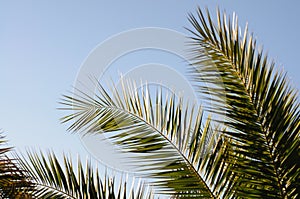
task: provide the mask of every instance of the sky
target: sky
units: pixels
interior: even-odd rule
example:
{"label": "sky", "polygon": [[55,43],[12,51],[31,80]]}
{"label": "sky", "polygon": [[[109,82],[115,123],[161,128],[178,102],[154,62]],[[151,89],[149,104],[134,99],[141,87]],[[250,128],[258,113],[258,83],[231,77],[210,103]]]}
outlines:
{"label": "sky", "polygon": [[[78,136],[66,131],[67,126],[60,124],[59,118],[67,113],[57,110],[61,96],[71,90],[85,61],[93,49],[114,36],[129,30],[148,27],[156,27],[176,31],[183,34],[189,34],[185,27],[192,28],[187,19],[188,13],[195,13],[197,6],[201,8],[208,7],[212,15],[218,7],[230,14],[234,12],[238,15],[240,25],[244,26],[248,22],[250,32],[253,32],[256,39],[276,62],[279,68],[283,68],[287,72],[293,86],[299,90],[300,86],[298,60],[300,53],[299,1],[273,1],[269,0],[261,1],[240,1],[236,0],[218,1],[207,0],[189,1],[176,1],[172,0],[158,1],[133,0],[123,1],[75,1],[71,0],[35,1],[18,1],[0,0],[0,127],[9,142],[9,146],[15,146],[17,150],[22,152],[26,149],[44,150],[49,149],[59,153],[65,152],[74,155],[79,154],[83,156],[89,155]],[[134,66],[152,62],[168,65],[179,62],[177,58],[166,53],[162,52],[144,50],[135,54],[130,54],[115,62],[113,67],[117,70],[122,66],[129,70],[130,65]]]}

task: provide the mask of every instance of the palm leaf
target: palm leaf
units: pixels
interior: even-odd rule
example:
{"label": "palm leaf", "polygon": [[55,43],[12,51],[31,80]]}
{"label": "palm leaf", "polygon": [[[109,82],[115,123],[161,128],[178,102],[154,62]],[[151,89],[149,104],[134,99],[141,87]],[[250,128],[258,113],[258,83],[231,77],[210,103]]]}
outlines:
{"label": "palm leaf", "polygon": [[[4,146],[0,148],[0,198],[26,198],[26,196],[25,191],[30,190],[32,189],[32,185],[29,180],[26,176],[26,171],[22,170],[18,165],[16,160],[9,157],[9,153],[11,153],[12,148],[10,147],[4,147]],[[0,144],[3,145],[6,143],[5,137],[2,135],[0,135]]]}
{"label": "palm leaf", "polygon": [[[98,85],[98,92],[94,98],[83,93],[74,96],[65,95],[62,102],[66,109],[76,111],[62,118],[62,122],[67,122],[72,121],[69,130],[87,133],[103,133],[115,144],[122,148],[122,152],[137,154],[133,160],[129,160],[133,165],[138,167],[142,175],[155,179],[153,183],[158,186],[159,193],[172,195],[178,197],[214,198],[217,193],[217,183],[209,183],[203,178],[211,178],[211,182],[217,180],[208,173],[219,169],[213,161],[204,166],[203,158],[209,159],[214,153],[216,157],[223,146],[217,131],[210,127],[210,122],[203,124],[203,113],[199,107],[184,105],[182,98],[176,99],[174,94],[164,100],[161,89],[157,91],[154,99],[152,97],[147,86],[137,93],[134,83],[122,81],[122,90],[118,91],[114,85],[110,95],[99,83]],[[210,167],[206,177],[203,171]],[[215,149],[216,144],[219,143],[219,147]],[[205,134],[208,136],[201,136]]]}
{"label": "palm leaf", "polygon": [[[235,180],[235,193],[240,197],[271,198],[298,198],[300,191],[300,157],[299,144],[300,116],[296,90],[292,89],[285,74],[274,69],[275,64],[262,51],[258,51],[253,36],[249,36],[246,28],[243,37],[237,24],[237,17],[233,17],[232,22],[224,13],[223,15],[218,11],[218,23],[214,24],[208,11],[206,15],[198,8],[197,18],[190,14],[190,21],[194,28],[192,40],[193,50],[193,62],[192,73],[200,93],[212,96],[211,100],[215,102],[211,110],[219,115],[226,111],[225,122],[227,129],[223,132],[232,139],[231,144],[235,151],[232,158],[237,160],[234,166]],[[204,87],[203,83],[209,86]]]}
{"label": "palm leaf", "polygon": [[87,199],[125,198],[135,199],[136,198],[153,198],[152,193],[146,190],[143,184],[138,184],[135,188],[127,189],[127,184],[122,182],[116,183],[114,179],[105,175],[104,179],[101,178],[97,169],[92,168],[88,161],[84,167],[79,159],[77,165],[74,167],[71,159],[64,156],[64,164],[60,163],[54,153],[50,153],[46,156],[42,153],[39,154],[35,153],[28,153],[28,157],[18,158],[23,168],[28,171],[28,174],[34,186],[35,186],[33,190],[26,192],[32,198],[53,198],[57,199],[61,198]]}

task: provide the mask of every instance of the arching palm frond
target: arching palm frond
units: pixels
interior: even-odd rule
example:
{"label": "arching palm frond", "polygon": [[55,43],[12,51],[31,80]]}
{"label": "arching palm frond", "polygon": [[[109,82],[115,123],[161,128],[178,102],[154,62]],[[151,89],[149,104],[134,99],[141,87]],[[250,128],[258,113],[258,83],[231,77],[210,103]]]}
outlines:
{"label": "arching palm frond", "polygon": [[[253,37],[248,35],[247,27],[242,37],[235,16],[232,21],[218,11],[218,23],[214,24],[208,10],[206,15],[198,8],[198,18],[190,14],[190,21],[194,27],[193,36],[193,72],[194,79],[198,86],[200,93],[210,93],[215,104],[211,111],[221,114],[226,111],[225,124],[228,128],[223,132],[232,140],[231,144],[236,152],[232,154],[232,160],[236,160],[232,171],[236,176],[234,180],[236,184],[234,190],[236,197],[271,198],[298,198],[300,191],[300,158],[299,143],[300,121],[299,104],[296,91],[289,86],[286,74],[274,70],[274,65],[264,53],[256,49],[256,42]],[[209,85],[204,89],[203,84]]]}
{"label": "arching palm frond", "polygon": [[[11,152],[12,148],[3,146],[0,150],[0,198],[26,198],[26,196],[25,191],[30,190],[32,189],[32,185],[29,180],[26,176],[26,171],[22,170],[17,163],[17,161],[9,157],[9,153]],[[5,137],[0,134],[0,145],[2,145],[6,143]]]}
{"label": "arching palm frond", "polygon": [[84,167],[79,159],[77,165],[73,166],[72,160],[64,156],[64,163],[61,164],[54,153],[50,153],[46,156],[42,153],[39,154],[35,153],[28,153],[28,158],[23,157],[23,158],[18,157],[22,167],[28,171],[28,176],[35,188],[26,193],[32,198],[39,198],[72,199],[70,198],[79,199],[101,199],[114,198],[123,199],[127,198],[131,199],[148,198],[148,199],[153,198],[152,193],[146,190],[144,184],[138,184],[135,188],[127,189],[126,183],[120,182],[116,183],[114,179],[105,175],[104,180],[100,175],[98,169],[93,169],[88,161]]}
{"label": "arching palm frond", "polygon": [[[155,179],[153,183],[159,187],[159,193],[174,195],[172,197],[201,198],[212,198],[216,197],[219,186],[225,185],[225,181],[221,174],[217,175],[212,175],[214,169],[216,174],[220,169],[219,164],[223,157],[218,156],[224,147],[226,142],[218,136],[218,132],[210,126],[210,122],[203,124],[203,115],[202,110],[193,106],[184,106],[181,97],[177,101],[174,95],[163,99],[161,91],[157,91],[155,98],[152,98],[147,87],[138,92],[134,85],[129,82],[122,82],[123,86],[121,91],[113,90],[111,95],[98,83],[98,92],[94,98],[83,93],[74,96],[64,96],[62,103],[66,108],[75,112],[62,118],[62,122],[67,122],[72,121],[69,130],[76,131],[83,131],[87,133],[105,133],[111,141],[121,147],[123,152],[130,152],[136,154],[136,158],[132,159],[132,164],[139,167],[142,174]],[[211,161],[214,157],[217,161]],[[218,180],[219,183],[214,183]],[[207,168],[211,169],[206,171]]]}

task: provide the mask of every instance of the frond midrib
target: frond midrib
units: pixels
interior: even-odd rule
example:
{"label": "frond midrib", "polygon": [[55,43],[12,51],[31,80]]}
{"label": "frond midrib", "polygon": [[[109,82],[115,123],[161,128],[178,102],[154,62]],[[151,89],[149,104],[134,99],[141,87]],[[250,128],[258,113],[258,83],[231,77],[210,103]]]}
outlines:
{"label": "frond midrib", "polygon": [[71,195],[67,192],[62,189],[60,189],[56,187],[50,185],[44,184],[40,182],[35,182],[33,183],[37,186],[44,187],[50,189],[54,191],[62,194],[73,199],[78,199],[72,195]]}
{"label": "frond midrib", "polygon": [[152,124],[144,119],[144,118],[127,110],[128,109],[123,109],[119,107],[115,106],[94,106],[96,105],[90,107],[94,109],[100,108],[105,109],[110,109],[120,111],[126,114],[128,114],[132,116],[149,126],[155,131],[161,135],[180,155],[183,159],[188,165],[196,175],[199,180],[203,183],[209,192],[212,198],[216,198],[209,187],[204,179],[201,178],[203,177],[199,174],[194,166],[189,160],[169,138],[167,137],[158,129]]}
{"label": "frond midrib", "polygon": [[238,70],[237,71],[238,68],[233,61],[233,60],[230,56],[228,57],[222,50],[218,48],[218,46],[213,45],[213,43],[209,41],[205,41],[210,45],[211,48],[221,54],[230,64],[229,64],[232,68],[235,73],[235,74],[239,79],[240,80],[242,85],[243,85],[244,91],[251,105],[252,110],[255,111],[255,118],[257,118],[256,120],[259,124],[260,131],[262,135],[261,136],[264,140],[268,147],[268,151],[267,152],[272,161],[272,166],[275,176],[277,180],[278,187],[280,188],[280,192],[283,198],[287,197],[286,196],[286,193],[284,193],[283,186],[282,186],[280,178],[277,171],[280,168],[277,168],[275,162],[275,158],[272,154],[272,146],[268,140],[267,137],[266,132],[263,130],[264,126],[264,125],[259,118],[260,117],[259,112],[260,111],[256,109],[254,103],[252,99],[252,95],[247,88],[247,82],[246,84],[244,77],[243,79],[243,74],[240,74]]}

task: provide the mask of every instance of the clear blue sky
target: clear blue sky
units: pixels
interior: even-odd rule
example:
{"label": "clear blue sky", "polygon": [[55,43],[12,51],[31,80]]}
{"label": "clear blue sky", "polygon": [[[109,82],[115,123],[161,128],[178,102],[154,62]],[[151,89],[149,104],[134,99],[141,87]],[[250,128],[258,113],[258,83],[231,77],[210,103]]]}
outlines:
{"label": "clear blue sky", "polygon": [[59,119],[64,113],[57,110],[59,98],[67,91],[71,89],[81,65],[92,49],[109,37],[120,32],[134,28],[151,27],[159,27],[172,29],[184,33],[188,33],[183,27],[191,27],[187,19],[187,14],[195,11],[197,6],[203,7],[208,6],[213,15],[217,6],[228,13],[237,12],[241,26],[248,20],[250,30],[269,53],[277,62],[280,67],[284,67],[296,88],[300,88],[300,82],[299,78],[300,70],[298,61],[300,56],[300,36],[299,12],[300,4],[297,0],[291,1],[241,1],[237,0],[219,1],[204,0],[194,1],[176,1],[172,0],[158,1],[75,1],[71,0],[37,1],[14,1],[2,0],[0,5],[0,129],[5,132],[10,144],[21,150],[27,147],[31,148],[52,149],[58,152],[66,152],[86,154],[77,136],[66,132],[66,126],[60,124]]}

